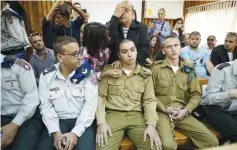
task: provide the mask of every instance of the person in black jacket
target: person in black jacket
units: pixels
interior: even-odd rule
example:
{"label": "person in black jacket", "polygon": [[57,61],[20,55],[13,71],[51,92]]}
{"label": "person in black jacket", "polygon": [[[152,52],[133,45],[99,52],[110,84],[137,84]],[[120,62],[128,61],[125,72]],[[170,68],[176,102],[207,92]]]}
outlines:
{"label": "person in black jacket", "polygon": [[128,39],[132,40],[137,48],[138,53],[137,55],[137,59],[138,63],[143,67],[146,63],[145,59],[149,57],[150,51],[150,44],[147,27],[143,24],[137,21],[133,20],[134,13],[134,9],[133,5],[129,2],[127,1],[123,1],[117,5],[113,15],[108,25],[111,37],[110,43],[109,46],[111,50],[111,56],[109,62],[110,64],[118,60],[118,56],[117,53],[119,49],[119,44],[122,40],[127,38]]}
{"label": "person in black jacket", "polygon": [[226,37],[224,45],[220,45],[214,48],[213,49],[211,55],[211,61],[214,66],[216,66],[222,63],[232,61],[236,59],[237,59],[237,33],[231,32],[229,32]]}

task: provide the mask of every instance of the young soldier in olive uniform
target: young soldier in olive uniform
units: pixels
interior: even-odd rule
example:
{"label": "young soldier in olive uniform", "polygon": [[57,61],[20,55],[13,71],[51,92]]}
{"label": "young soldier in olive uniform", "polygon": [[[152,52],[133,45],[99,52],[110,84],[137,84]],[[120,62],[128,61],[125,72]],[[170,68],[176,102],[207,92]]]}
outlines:
{"label": "young soldier in olive uniform", "polygon": [[155,62],[152,68],[152,76],[158,105],[157,106],[159,120],[159,124],[157,125],[157,129],[161,138],[162,144],[164,150],[173,150],[177,149],[177,145],[174,138],[175,133],[174,128],[177,128],[187,136],[190,137],[194,145],[198,148],[202,148],[214,146],[218,145],[218,140],[204,125],[189,114],[197,107],[200,101],[201,96],[201,92],[199,83],[191,64],[184,63],[179,60],[179,55],[181,50],[180,43],[179,39],[174,36],[167,36],[162,43],[162,50],[166,55],[166,59],[162,61]]}
{"label": "young soldier in olive uniform", "polygon": [[[98,145],[96,150],[118,150],[121,141],[125,133],[128,137],[134,144],[138,150],[147,150],[152,148],[154,142],[156,149],[161,149],[161,145],[159,137],[156,130],[156,124],[158,120],[156,109],[156,99],[154,93],[154,89],[152,80],[151,75],[151,71],[142,67],[136,63],[137,52],[134,44],[131,40],[125,39],[120,44],[120,49],[118,54],[122,63],[122,68],[118,74],[118,78],[106,77],[101,80],[99,84],[99,103],[96,114],[97,124],[98,125],[97,130],[96,141]],[[105,69],[112,69],[112,65],[108,65]],[[107,132],[111,135],[107,137]],[[147,136],[149,136],[149,140],[146,140]],[[144,108],[144,114],[141,112]]]}

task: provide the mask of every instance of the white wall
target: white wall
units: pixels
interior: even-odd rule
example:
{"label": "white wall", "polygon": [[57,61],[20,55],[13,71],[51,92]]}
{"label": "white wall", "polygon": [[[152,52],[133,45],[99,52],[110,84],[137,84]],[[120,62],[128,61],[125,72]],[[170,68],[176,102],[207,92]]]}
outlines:
{"label": "white wall", "polygon": [[[162,0],[164,1],[160,0],[147,0],[146,2],[145,9],[145,13],[144,17],[147,18],[158,18],[158,11],[160,8],[164,8],[166,11],[166,17],[164,18],[174,19],[179,18],[183,18],[183,5],[184,1],[182,0]],[[150,9],[150,13],[148,13],[148,9]]]}
{"label": "white wall", "polygon": [[[74,2],[78,1],[81,5],[83,10],[84,9],[88,9],[87,10],[90,16],[89,21],[90,22],[94,21],[98,22],[105,23],[109,21],[116,7],[116,4],[120,2],[120,0],[73,0],[73,2]],[[137,20],[140,21],[141,21],[142,3],[142,1],[140,0],[131,0],[132,3],[137,13]]]}

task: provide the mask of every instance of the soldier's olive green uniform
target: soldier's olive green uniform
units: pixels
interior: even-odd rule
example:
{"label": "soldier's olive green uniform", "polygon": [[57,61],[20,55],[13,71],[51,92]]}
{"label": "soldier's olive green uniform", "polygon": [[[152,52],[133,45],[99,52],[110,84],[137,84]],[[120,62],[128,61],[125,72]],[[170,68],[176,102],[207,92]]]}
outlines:
{"label": "soldier's olive green uniform", "polygon": [[[134,71],[127,75],[123,72],[122,76],[116,79],[111,77],[104,78],[100,81],[99,86],[99,102],[96,114],[97,124],[107,123],[110,127],[112,131],[112,137],[108,136],[108,145],[103,147],[97,146],[97,150],[118,150],[119,146],[124,134],[126,134],[130,140],[134,143],[138,150],[150,150],[150,142],[148,137],[146,142],[143,142],[144,132],[147,123],[155,127],[158,121],[158,117],[156,111],[156,107],[157,105],[155,96],[154,91],[153,83],[150,70],[137,65]],[[111,65],[104,69],[112,69]]]}
{"label": "soldier's olive green uniform", "polygon": [[184,118],[180,121],[175,121],[171,120],[169,116],[163,112],[165,109],[170,106],[178,108],[185,108],[191,113],[198,105],[200,101],[201,96],[201,92],[199,83],[197,78],[194,72],[191,64],[180,62],[180,66],[178,70],[174,73],[171,67],[169,67],[166,60],[156,62],[151,68],[152,72],[152,76],[155,90],[155,94],[157,99],[157,108],[159,120],[157,127],[157,129],[161,137],[162,144],[164,150],[173,150],[177,149],[177,145],[174,138],[175,134],[174,127],[179,129],[183,133],[187,136],[190,137],[194,145],[198,148],[202,148],[214,146],[218,145],[218,141],[216,137],[200,122],[190,115]]}

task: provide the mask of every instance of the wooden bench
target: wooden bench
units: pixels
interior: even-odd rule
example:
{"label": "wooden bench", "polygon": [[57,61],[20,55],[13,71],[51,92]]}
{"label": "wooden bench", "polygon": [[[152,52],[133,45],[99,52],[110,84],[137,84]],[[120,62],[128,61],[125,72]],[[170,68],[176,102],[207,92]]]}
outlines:
{"label": "wooden bench", "polygon": [[[192,144],[190,139],[183,134],[177,130],[176,129],[175,138],[175,139],[179,147],[192,147]],[[121,142],[120,146],[120,150],[135,150],[135,147],[131,141],[125,136]],[[199,79],[200,86],[203,93],[205,89],[203,89],[205,85],[209,84],[208,83],[208,79],[201,79],[200,81]],[[209,129],[219,138],[220,138],[220,134],[216,131],[212,129]]]}
{"label": "wooden bench", "polygon": [[[192,147],[192,144],[190,139],[183,134],[177,130],[176,129],[175,138],[175,139],[179,147]],[[135,150],[135,147],[131,141],[125,136],[121,142],[120,146],[120,150]],[[216,131],[212,129],[209,129],[218,137],[220,137],[220,134]]]}

